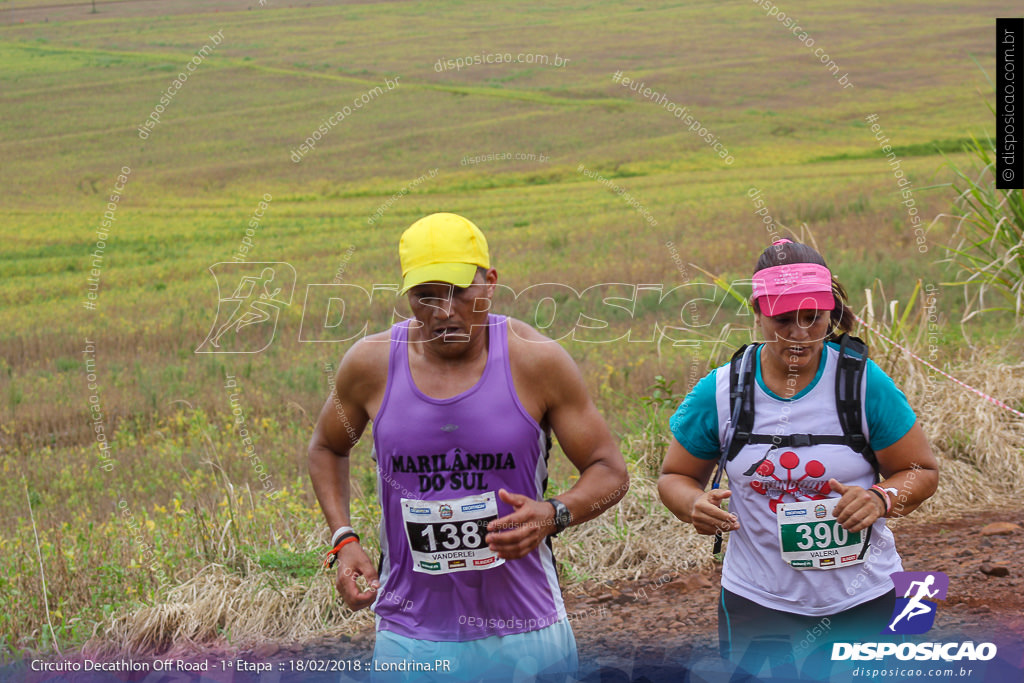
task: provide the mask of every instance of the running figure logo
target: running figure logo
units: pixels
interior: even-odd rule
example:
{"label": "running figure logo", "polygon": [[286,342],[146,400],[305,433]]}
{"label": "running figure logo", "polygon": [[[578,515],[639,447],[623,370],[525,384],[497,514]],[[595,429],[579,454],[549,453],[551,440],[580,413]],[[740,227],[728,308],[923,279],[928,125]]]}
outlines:
{"label": "running figure logo", "polygon": [[882,633],[889,634],[921,634],[926,632],[933,626],[937,607],[936,600],[945,600],[949,581],[947,576],[941,572],[896,572],[891,575],[897,594],[896,603],[890,623]]}
{"label": "running figure logo", "polygon": [[[257,353],[267,348],[273,341],[281,308],[291,304],[296,278],[295,270],[290,264],[282,262],[260,263],[220,262],[210,267],[218,288],[218,308],[216,318],[206,338],[196,349],[195,353]],[[233,286],[222,289],[222,281]],[[223,291],[231,291],[230,296],[223,296]]]}

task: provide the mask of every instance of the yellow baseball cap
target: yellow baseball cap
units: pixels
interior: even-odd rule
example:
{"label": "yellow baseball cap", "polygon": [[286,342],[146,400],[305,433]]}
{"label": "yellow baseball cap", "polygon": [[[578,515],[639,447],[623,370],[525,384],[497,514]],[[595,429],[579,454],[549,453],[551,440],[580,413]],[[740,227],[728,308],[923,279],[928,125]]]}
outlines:
{"label": "yellow baseball cap", "polygon": [[401,236],[399,250],[403,279],[401,294],[418,285],[428,282],[444,282],[460,287],[468,287],[473,281],[478,267],[490,268],[488,245],[484,236],[477,226],[464,217],[450,213],[434,213],[416,221]]}

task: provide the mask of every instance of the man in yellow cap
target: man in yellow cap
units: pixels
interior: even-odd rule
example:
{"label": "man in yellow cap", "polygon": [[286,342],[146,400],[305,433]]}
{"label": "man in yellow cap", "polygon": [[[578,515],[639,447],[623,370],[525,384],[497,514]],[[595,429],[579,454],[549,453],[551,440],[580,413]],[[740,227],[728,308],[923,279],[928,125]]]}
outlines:
{"label": "man in yellow cap", "polygon": [[[333,535],[332,543],[338,563],[337,590],[354,611],[370,605],[376,614],[377,636],[372,673],[383,680],[478,680],[565,679],[577,670],[576,645],[561,596],[550,538],[567,527],[593,518],[620,499],[629,485],[624,461],[612,435],[588,395],[577,367],[564,349],[523,322],[489,312],[497,281],[484,235],[472,222],[453,213],[434,213],[415,222],[401,237],[399,252],[412,318],[354,344],[339,364],[335,393],[324,405],[309,447],[309,467],[314,489]],[[349,452],[368,422],[372,421],[381,511],[381,559],[378,572],[360,545],[349,515]],[[544,499],[551,431],[580,475],[574,486],[557,497]]]}

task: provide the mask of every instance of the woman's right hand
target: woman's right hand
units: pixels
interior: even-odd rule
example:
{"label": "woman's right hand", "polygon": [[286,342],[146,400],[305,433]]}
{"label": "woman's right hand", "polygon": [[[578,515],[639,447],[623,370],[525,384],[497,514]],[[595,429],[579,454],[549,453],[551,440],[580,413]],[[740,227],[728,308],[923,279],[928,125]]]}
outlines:
{"label": "woman's right hand", "polygon": [[721,507],[723,501],[731,496],[731,492],[725,489],[718,488],[705,492],[695,499],[691,513],[692,524],[697,532],[704,535],[713,535],[717,532],[723,532],[736,530],[740,528],[738,518]]}

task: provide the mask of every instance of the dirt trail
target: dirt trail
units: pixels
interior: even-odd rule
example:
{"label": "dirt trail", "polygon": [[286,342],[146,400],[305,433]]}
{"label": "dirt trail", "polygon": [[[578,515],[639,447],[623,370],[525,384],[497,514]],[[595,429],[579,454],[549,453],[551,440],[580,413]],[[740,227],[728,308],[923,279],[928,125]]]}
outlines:
{"label": "dirt trail", "polygon": [[[591,681],[659,680],[658,672],[678,671],[681,663],[713,660],[717,655],[717,602],[720,586],[720,571],[681,574],[668,568],[636,581],[582,584],[564,589],[567,611],[571,614],[579,648],[582,671]],[[926,637],[934,641],[961,640],[1015,642],[1018,660],[1024,641],[1024,508],[979,512],[944,521],[907,520],[893,529],[906,571],[942,571],[950,577],[947,599],[939,605],[935,625]],[[301,651],[280,652],[276,656],[339,656],[339,650],[365,657],[372,651],[373,631],[369,628],[344,644],[317,643]],[[1020,527],[1005,535],[981,536],[981,529],[992,522],[1006,522]],[[1006,576],[988,575],[981,570],[985,564],[1006,566]]]}
{"label": "dirt trail", "polygon": [[[717,666],[717,602],[720,586],[720,571],[682,574],[667,568],[635,581],[578,584],[563,590],[577,640],[583,679],[586,683],[640,681],[722,680],[712,674]],[[941,642],[999,642],[1000,668],[983,670],[970,680],[980,683],[1024,680],[1024,509],[985,510],[942,521],[907,520],[893,530],[907,571],[942,571],[950,578],[947,599],[939,604],[935,625],[926,636],[911,637]],[[370,662],[374,640],[372,624],[351,637],[324,639],[282,647],[270,644],[239,652],[229,648],[205,647],[202,659],[281,663],[282,671],[290,672],[288,661],[339,660]],[[365,672],[346,675],[284,673],[281,681],[332,680],[366,680]],[[983,528],[997,522],[1006,526],[1006,534],[982,535]],[[127,675],[101,680],[142,681],[147,674]],[[64,679],[32,674],[18,680],[39,681]],[[231,682],[262,680],[257,676],[235,675]]]}
{"label": "dirt trail", "polygon": [[[927,522],[910,519],[893,529],[906,571],[942,571],[950,578],[947,599],[939,604],[935,624],[927,637],[929,641],[1015,641],[1018,660],[1024,640],[1024,509],[1017,508],[974,513],[946,521]],[[607,664],[629,672],[629,660],[668,664],[714,657],[717,651],[717,602],[720,586],[720,571],[683,576],[673,571],[627,583],[583,586],[576,596],[571,589],[566,591],[567,609],[582,616],[574,625],[579,645],[581,663]],[[981,529],[994,522],[1010,523],[1020,527],[1005,535],[981,535]],[[983,565],[1000,565],[1008,568],[1005,577],[983,573]]]}

